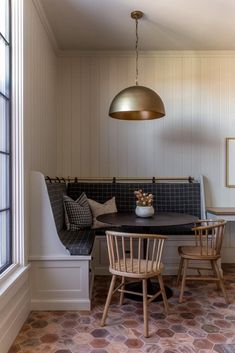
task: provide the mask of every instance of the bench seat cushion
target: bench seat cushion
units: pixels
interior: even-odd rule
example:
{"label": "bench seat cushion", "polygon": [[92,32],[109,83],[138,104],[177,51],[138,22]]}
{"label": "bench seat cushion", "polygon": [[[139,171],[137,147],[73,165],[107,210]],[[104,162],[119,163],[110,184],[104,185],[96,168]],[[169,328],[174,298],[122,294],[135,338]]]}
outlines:
{"label": "bench seat cushion", "polygon": [[61,241],[66,248],[70,253],[70,255],[90,255],[93,247],[93,245],[95,238],[95,230],[88,228],[84,228],[86,229],[81,229],[76,231],[72,231],[64,229],[59,232],[59,236]]}

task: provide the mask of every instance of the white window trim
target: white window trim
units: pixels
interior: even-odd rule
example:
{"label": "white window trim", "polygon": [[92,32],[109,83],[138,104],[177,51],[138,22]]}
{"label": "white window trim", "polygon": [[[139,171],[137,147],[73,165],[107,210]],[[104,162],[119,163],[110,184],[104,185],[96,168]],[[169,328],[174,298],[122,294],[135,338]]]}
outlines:
{"label": "white window trim", "polygon": [[24,208],[24,165],[23,112],[23,0],[12,0],[12,112],[11,116],[12,126],[12,208],[12,265],[7,268],[0,276],[0,283],[1,287],[0,294],[1,296],[3,290],[8,288],[24,271],[28,269],[27,261],[25,255]]}

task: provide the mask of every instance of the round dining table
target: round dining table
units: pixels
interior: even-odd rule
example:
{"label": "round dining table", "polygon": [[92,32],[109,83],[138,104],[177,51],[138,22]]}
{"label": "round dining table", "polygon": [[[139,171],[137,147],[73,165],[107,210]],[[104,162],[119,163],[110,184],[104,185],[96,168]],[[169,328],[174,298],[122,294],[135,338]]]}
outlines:
{"label": "round dining table", "polygon": [[[188,214],[172,212],[156,212],[153,216],[144,218],[136,216],[134,212],[118,212],[114,213],[110,213],[101,215],[97,217],[97,221],[112,225],[113,226],[119,226],[121,231],[122,231],[121,227],[127,227],[131,232],[133,227],[134,232],[139,231],[148,233],[152,231],[152,229],[157,233],[161,234],[162,229],[164,234],[164,227],[168,228],[173,227],[189,225],[193,224],[198,221],[198,217]],[[142,291],[142,286],[141,282],[132,282],[127,285],[129,290],[141,293]],[[159,287],[158,283],[154,283],[150,280],[148,280],[148,294],[154,294],[158,291]],[[125,294],[126,297],[137,301],[143,300],[141,296],[130,294]],[[170,298],[173,294],[172,290],[167,285],[165,287],[167,298]],[[161,296],[156,298],[156,301],[162,300]]]}
{"label": "round dining table", "polygon": [[115,213],[110,213],[101,215],[97,217],[98,221],[109,224],[115,226],[131,227],[156,228],[169,227],[192,224],[198,221],[198,217],[191,215],[182,213],[170,212],[158,212],[150,217],[140,217],[136,216],[134,212],[117,212]]}

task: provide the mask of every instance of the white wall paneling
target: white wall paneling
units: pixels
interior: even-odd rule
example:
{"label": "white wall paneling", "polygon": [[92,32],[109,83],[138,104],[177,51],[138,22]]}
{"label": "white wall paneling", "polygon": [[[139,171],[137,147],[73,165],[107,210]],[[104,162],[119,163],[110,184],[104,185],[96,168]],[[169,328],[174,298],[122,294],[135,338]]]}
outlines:
{"label": "white wall paneling", "polygon": [[27,245],[29,246],[30,228],[30,217],[29,192],[30,182],[29,175],[31,169],[41,171],[46,175],[56,175],[56,160],[57,122],[56,118],[57,80],[57,57],[52,46],[38,12],[37,1],[28,0],[24,0],[24,98],[24,170],[25,192],[25,236]]}
{"label": "white wall paneling", "polygon": [[0,345],[1,353],[7,353],[18,332],[26,319],[29,313],[30,307],[30,295],[29,276],[28,271],[24,271],[17,279],[8,289],[4,291],[4,295],[2,292],[4,288],[1,285],[0,296],[0,310],[1,314],[0,323]]}
{"label": "white wall paneling", "polygon": [[166,176],[205,175],[207,179],[207,204],[232,206],[235,190],[228,190],[225,186],[225,136],[235,136],[235,107],[234,102],[235,86],[235,54],[227,52],[165,52],[161,53],[142,53],[140,57],[140,72],[139,83],[155,89],[163,99],[166,109],[166,117],[160,120],[137,122],[120,121],[108,118],[108,111],[111,100],[120,90],[134,83],[134,58],[132,54],[104,53],[79,53],[59,57],[59,83],[58,119],[58,136],[57,171],[59,175],[98,176]]}
{"label": "white wall paneling", "polygon": [[138,122],[119,121],[108,117],[109,106],[114,95],[126,87],[134,84],[135,64],[133,53],[92,52],[59,54],[59,80],[58,123],[57,174],[65,176],[154,176],[182,176],[191,175],[197,177],[201,174],[205,175],[206,195],[206,206],[234,206],[235,189],[225,188],[225,137],[235,135],[235,52],[229,52],[172,52],[168,52],[144,52],[140,54],[139,83],[154,89],[159,93],[165,103],[166,117],[158,120]]}
{"label": "white wall paneling", "polygon": [[[24,230],[23,241],[18,237],[16,242],[19,247],[25,246],[25,261],[21,260],[25,267],[21,275],[19,273],[22,269],[18,269],[17,276],[11,278],[11,282],[6,284],[9,288],[6,287],[1,284],[0,295],[0,346],[1,353],[6,353],[26,318],[30,310],[30,287],[27,264],[28,258],[29,220],[29,172],[31,169],[40,170],[46,174],[56,174],[56,141],[57,137],[56,128],[56,119],[57,57],[48,38],[47,34],[32,0],[13,0],[13,9],[19,11],[17,19],[14,25],[18,28],[13,33],[14,38],[19,37],[18,47],[13,46],[14,50],[23,49],[23,56],[24,64],[22,77],[17,77],[13,83],[13,93],[16,98],[13,108],[13,113],[16,118],[14,124],[19,130],[23,124],[24,135],[20,140],[17,134],[14,135],[14,145],[22,140],[24,153],[24,164],[21,159],[15,166],[18,174],[20,168],[24,166],[24,171],[22,177],[25,184],[24,213],[24,219],[17,220],[25,223],[22,229]],[[21,111],[15,111],[15,105],[21,110],[21,98],[20,96],[22,85],[24,93],[23,122],[20,121]],[[20,12],[23,11],[23,48],[21,48],[22,40],[20,27],[21,23]],[[22,157],[21,152],[21,146],[19,146],[18,151],[13,150],[16,155]],[[16,202],[19,198],[19,195],[15,195],[14,202],[14,207],[18,207]],[[20,52],[14,55],[15,60],[20,58]],[[13,75],[17,74],[14,67]],[[18,61],[16,65],[21,65]]]}
{"label": "white wall paneling", "polygon": [[29,170],[31,169],[40,171],[46,174],[55,174],[56,170],[56,144],[57,136],[56,132],[57,122],[56,112],[57,88],[57,57],[49,39],[32,0],[25,0],[24,3],[24,115],[25,137],[25,156]]}

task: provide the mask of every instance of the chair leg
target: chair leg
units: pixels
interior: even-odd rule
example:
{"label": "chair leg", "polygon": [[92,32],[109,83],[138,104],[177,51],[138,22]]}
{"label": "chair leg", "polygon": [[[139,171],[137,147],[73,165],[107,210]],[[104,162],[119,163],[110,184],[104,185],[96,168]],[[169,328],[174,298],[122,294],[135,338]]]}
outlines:
{"label": "chair leg", "polygon": [[182,272],[183,264],[183,259],[181,256],[180,261],[178,273],[176,285],[177,287],[179,284]]}
{"label": "chair leg", "polygon": [[144,325],[144,335],[145,337],[149,337],[148,322],[148,304],[147,299],[148,301],[147,294],[147,280],[145,279],[142,280],[143,290],[143,307]]}
{"label": "chair leg", "polygon": [[165,309],[165,311],[168,315],[169,310],[169,306],[165,291],[164,283],[163,282],[162,275],[160,275],[162,274],[158,275],[158,280],[160,287],[163,300],[164,307]]}
{"label": "chair leg", "polygon": [[[213,271],[216,278],[218,278],[217,273],[214,262],[213,260],[210,260]],[[219,291],[220,290],[220,286],[219,281],[220,280],[216,281],[217,290]]]}
{"label": "chair leg", "polygon": [[[124,292],[121,292],[120,295],[120,305],[123,305],[124,296]],[[122,291],[125,287],[125,277],[122,277],[121,287]]]}
{"label": "chair leg", "polygon": [[110,285],[109,291],[108,294],[105,305],[102,318],[101,322],[101,326],[104,326],[105,325],[105,321],[107,316],[109,307],[112,297],[113,293],[116,280],[116,276],[114,275],[113,274],[112,279]]}
{"label": "chair leg", "polygon": [[185,259],[183,261],[183,273],[181,287],[179,301],[181,304],[183,300],[184,288],[185,290],[186,276],[188,264],[188,261],[189,260]]}
{"label": "chair leg", "polygon": [[225,302],[228,304],[229,304],[229,300],[226,292],[225,289],[222,276],[221,275],[220,271],[218,267],[217,261],[213,261],[214,265],[217,275],[217,277],[219,280],[220,287],[224,297],[225,298]]}

